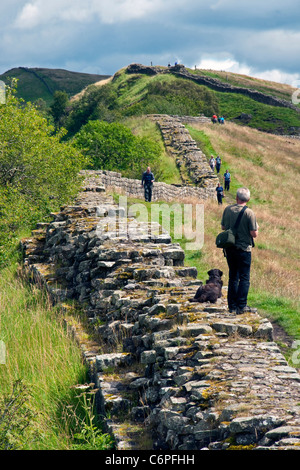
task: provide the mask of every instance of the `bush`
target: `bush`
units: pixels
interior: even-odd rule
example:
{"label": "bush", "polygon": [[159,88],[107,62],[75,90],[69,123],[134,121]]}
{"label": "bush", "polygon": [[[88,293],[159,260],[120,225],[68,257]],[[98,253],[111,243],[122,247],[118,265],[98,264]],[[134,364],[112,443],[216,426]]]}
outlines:
{"label": "bush", "polygon": [[108,122],[114,122],[119,116],[116,103],[117,97],[116,93],[110,84],[99,87],[92,85],[88,88],[80,100],[74,102],[70,111],[65,125],[69,132],[73,135],[79,131],[83,125],[87,124],[89,120],[98,120],[96,119],[104,120]]}
{"label": "bush", "polygon": [[54,130],[30,103],[26,104],[16,98],[14,90],[8,89],[6,104],[0,105],[0,133],[1,137],[0,146],[0,266],[7,254],[7,247],[14,242],[17,233],[22,229],[34,226],[36,222],[68,201],[78,193],[79,171],[86,163],[86,159],[72,144],[61,141],[65,133],[64,129],[54,136]]}
{"label": "bush", "polygon": [[169,83],[164,81],[157,81],[149,84],[146,97],[140,102],[133,105],[123,112],[128,115],[145,114],[154,114],[185,115],[197,116],[202,113],[208,116],[218,112],[218,102],[215,93],[202,86],[189,81],[178,80]]}
{"label": "bush", "polygon": [[146,137],[135,136],[127,127],[119,123],[109,123],[102,121],[89,121],[76,136],[74,141],[76,146],[89,158],[90,162],[89,167],[92,169],[104,169],[112,171],[119,171],[125,176],[133,178],[140,178],[143,170],[150,164],[155,166],[158,162],[161,149],[159,144]]}
{"label": "bush", "polygon": [[16,450],[22,448],[27,439],[26,432],[25,432],[30,425],[35,416],[29,406],[29,395],[26,387],[19,378],[13,385],[13,389],[10,395],[3,398],[0,403],[0,450]]}

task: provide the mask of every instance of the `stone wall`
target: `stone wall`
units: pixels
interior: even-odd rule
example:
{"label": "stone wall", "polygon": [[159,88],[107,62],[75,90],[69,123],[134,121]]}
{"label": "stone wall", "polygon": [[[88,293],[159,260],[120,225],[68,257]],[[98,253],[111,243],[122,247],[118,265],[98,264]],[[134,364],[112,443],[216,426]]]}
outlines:
{"label": "stone wall", "polygon": [[[113,172],[105,170],[85,170],[80,173],[85,179],[85,189],[88,191],[93,191],[102,186],[105,188],[130,197],[144,199],[144,190],[141,184],[141,180],[126,178],[122,177],[121,173]],[[209,198],[215,197],[215,189],[218,183],[208,188],[179,185],[171,185],[161,182],[155,182],[153,186],[152,201],[165,201],[169,202],[174,201],[189,202],[192,200],[198,201],[205,200]]]}
{"label": "stone wall", "polygon": [[[216,197],[216,188],[218,181],[217,175],[213,173],[207,161],[205,154],[198,148],[196,143],[191,137],[183,122],[207,122],[208,119],[203,116],[196,118],[161,115],[149,115],[148,118],[157,123],[162,135],[166,150],[169,155],[173,157],[179,169],[182,181],[182,185],[172,185],[157,181],[153,184],[153,201],[180,201],[203,200]],[[92,189],[102,185],[106,188],[110,188],[116,192],[120,192],[129,197],[144,198],[144,191],[141,185],[141,180],[127,178],[123,178],[121,173],[102,170],[95,171],[83,171],[82,173],[86,178],[85,187]]]}
{"label": "stone wall", "polygon": [[[33,280],[46,288],[54,302],[60,302],[66,313],[70,308],[70,300],[76,301],[84,312],[93,335],[93,341],[87,339],[86,333],[80,341],[80,328],[73,326],[69,328],[79,340],[93,380],[98,391],[98,412],[106,420],[107,428],[115,436],[117,449],[189,450],[208,449],[271,449],[275,450],[300,449],[300,376],[296,369],[289,367],[273,338],[273,331],[271,323],[259,315],[252,313],[236,316],[228,311],[226,300],[226,288],[216,304],[188,302],[203,280],[197,279],[197,269],[184,266],[184,253],[178,244],[172,243],[170,235],[158,227],[126,218],[126,211],[114,204],[112,198],[99,186],[80,193],[75,205],[63,207],[50,224],[39,224],[31,239],[23,240],[24,267]],[[145,430],[150,435],[145,439]]]}
{"label": "stone wall", "polygon": [[[205,154],[200,150],[183,123],[188,121],[191,122],[187,117],[180,118],[175,116],[161,115],[152,115],[148,117],[157,123],[162,135],[167,152],[174,158],[179,169],[183,183],[186,186],[189,182],[195,185],[199,188],[203,188],[209,196],[215,196],[215,189],[219,180],[210,167]],[[207,122],[207,118],[201,116],[197,121]]]}
{"label": "stone wall", "polygon": [[204,85],[216,91],[241,94],[247,96],[256,101],[269,105],[290,108],[300,112],[299,108],[288,101],[251,89],[235,86],[222,82],[218,79],[202,75],[202,76],[190,73],[183,65],[178,65],[173,67],[169,67],[166,69],[158,67],[148,67],[138,64],[132,64],[127,67],[127,73],[141,73],[154,75],[161,73],[171,73],[177,76],[191,80],[192,80],[199,84]]}

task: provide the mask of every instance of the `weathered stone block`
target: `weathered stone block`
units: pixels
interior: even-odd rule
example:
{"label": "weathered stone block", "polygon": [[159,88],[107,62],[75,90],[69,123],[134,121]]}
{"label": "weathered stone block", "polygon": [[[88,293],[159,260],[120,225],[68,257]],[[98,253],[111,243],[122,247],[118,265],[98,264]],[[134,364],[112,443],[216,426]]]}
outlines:
{"label": "weathered stone block", "polygon": [[146,351],[142,352],[140,359],[140,362],[143,364],[154,364],[156,361],[156,351],[154,350],[149,350],[151,351]]}

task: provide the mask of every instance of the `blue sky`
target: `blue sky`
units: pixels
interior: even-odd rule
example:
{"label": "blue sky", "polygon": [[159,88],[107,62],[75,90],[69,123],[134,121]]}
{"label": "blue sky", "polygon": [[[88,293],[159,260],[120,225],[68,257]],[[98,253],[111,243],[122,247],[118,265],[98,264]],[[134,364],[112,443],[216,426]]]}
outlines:
{"label": "blue sky", "polygon": [[210,68],[218,70],[226,70],[285,83],[293,84],[300,79],[299,63],[300,49],[300,0],[210,0],[50,0],[4,0],[0,6],[0,74],[17,66],[59,68],[75,71],[111,75],[131,63],[163,65],[177,61],[189,67]]}

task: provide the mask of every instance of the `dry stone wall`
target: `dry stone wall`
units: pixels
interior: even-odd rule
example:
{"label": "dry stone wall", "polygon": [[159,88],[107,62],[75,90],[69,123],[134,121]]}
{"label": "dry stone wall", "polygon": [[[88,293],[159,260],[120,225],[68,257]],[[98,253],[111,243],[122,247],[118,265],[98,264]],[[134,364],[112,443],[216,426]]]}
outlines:
{"label": "dry stone wall", "polygon": [[[229,312],[226,301],[226,288],[216,304],[188,302],[202,281],[197,278],[197,269],[184,266],[184,252],[178,244],[172,243],[170,236],[159,228],[124,217],[126,211],[114,204],[112,199],[101,186],[87,186],[73,206],[62,207],[49,224],[39,224],[30,239],[23,240],[24,266],[29,275],[47,289],[54,302],[60,302],[67,312],[70,307],[68,300],[76,301],[84,312],[94,335],[93,343],[83,339],[81,345],[98,393],[98,411],[106,420],[108,429],[115,436],[117,449],[141,449],[146,448],[156,450],[243,449],[300,450],[300,375],[296,369],[289,367],[273,338],[272,325],[258,314],[250,313],[237,316]],[[140,427],[140,431],[124,433],[126,422],[127,429]],[[79,330],[72,326],[76,338],[80,337]],[[142,444],[137,436],[143,436]],[[149,438],[144,438],[147,430]]]}
{"label": "dry stone wall", "polygon": [[[196,143],[191,137],[188,131],[183,123],[190,122],[188,117],[183,117],[163,115],[148,115],[149,118],[158,124],[167,151],[174,159],[180,171],[182,181],[182,185],[172,185],[157,181],[153,184],[153,201],[178,201],[203,200],[216,197],[216,188],[218,179],[211,169],[207,161],[205,154],[198,148]],[[124,194],[129,197],[144,198],[144,191],[141,185],[141,180],[126,178],[122,177],[121,173],[102,170],[84,171],[82,173],[87,179],[85,186],[92,190],[102,185],[105,187]],[[199,122],[206,122],[208,118],[202,117],[191,119]]]}
{"label": "dry stone wall", "polygon": [[[200,150],[183,123],[189,120],[185,117],[180,118],[175,116],[161,115],[153,115],[149,117],[155,121],[158,125],[162,135],[167,152],[174,158],[180,171],[182,180],[184,185],[191,183],[204,190],[210,196],[215,196],[215,189],[219,180],[210,167],[205,154]],[[197,121],[206,122],[206,117],[200,117]]]}
{"label": "dry stone wall", "polygon": [[222,82],[218,79],[202,75],[202,76],[190,73],[183,65],[179,64],[175,66],[166,68],[154,67],[148,67],[138,64],[132,64],[127,67],[127,73],[142,74],[154,75],[164,73],[171,73],[177,76],[194,81],[199,84],[204,85],[216,91],[241,94],[249,97],[257,101],[268,105],[291,108],[299,112],[299,108],[297,106],[286,100],[251,89],[235,86]]}

